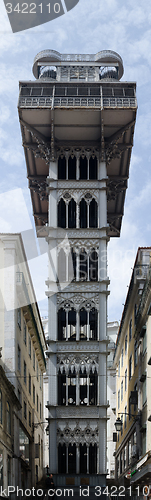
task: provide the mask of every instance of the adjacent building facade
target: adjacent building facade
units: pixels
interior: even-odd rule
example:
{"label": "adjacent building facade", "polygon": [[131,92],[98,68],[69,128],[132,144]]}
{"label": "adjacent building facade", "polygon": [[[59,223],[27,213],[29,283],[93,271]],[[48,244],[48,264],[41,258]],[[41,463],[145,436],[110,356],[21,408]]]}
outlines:
{"label": "adjacent building facade", "polygon": [[108,51],[85,55],[61,54],[52,50],[40,52],[35,58],[33,68],[35,82],[20,82],[19,114],[35,220],[38,237],[46,237],[48,244],[49,266],[49,274],[47,282],[48,310],[48,373],[49,381],[48,410],[50,443],[49,448],[49,466],[55,477],[55,483],[62,485],[98,484],[105,485],[107,471],[106,462],[107,432],[107,366],[108,346],[107,323],[107,301],[109,280],[107,272],[107,244],[110,237],[119,236],[123,212],[137,107],[135,91],[135,83],[120,82],[123,72],[122,58],[114,52]]}
{"label": "adjacent building facade", "polygon": [[122,429],[117,436],[116,459],[116,476],[121,484],[129,486],[133,486],[133,493],[134,497],[138,492],[135,488],[139,487],[139,497],[142,498],[144,493],[143,487],[149,483],[151,468],[151,407],[150,403],[151,397],[150,383],[151,371],[151,342],[150,338],[151,332],[151,324],[150,320],[151,308],[151,294],[150,287],[151,265],[151,247],[147,248],[139,248],[137,254],[123,312],[117,340],[114,362],[116,369],[116,378],[117,382],[116,391],[117,398],[116,405],[116,415],[122,422]]}
{"label": "adjacent building facade", "polygon": [[[1,419],[0,426],[2,434],[4,434],[9,444],[9,450],[7,462],[3,466],[3,474],[4,488],[11,478],[13,487],[18,485],[24,489],[33,486],[43,476],[43,388],[42,379],[45,368],[45,362],[44,351],[46,347],[44,333],[34,292],[22,240],[21,235],[17,234],[0,234],[0,243],[1,281],[0,310],[2,358],[4,373],[5,385],[1,387],[1,396],[4,400],[7,395],[2,393],[8,378],[8,386],[10,398],[1,406]],[[4,404],[7,411],[6,413],[9,426],[4,416]],[[1,441],[1,451],[3,456],[3,446]],[[14,403],[15,411],[13,408]]]}

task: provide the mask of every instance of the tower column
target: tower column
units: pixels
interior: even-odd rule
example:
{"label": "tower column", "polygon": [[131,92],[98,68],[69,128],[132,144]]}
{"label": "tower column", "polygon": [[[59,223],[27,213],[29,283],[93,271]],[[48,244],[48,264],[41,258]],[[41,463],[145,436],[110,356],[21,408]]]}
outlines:
{"label": "tower column", "polygon": [[49,343],[48,374],[49,372],[49,444],[49,467],[52,473],[57,473],[57,432],[56,409],[58,401],[57,367],[56,351],[57,329],[57,273],[57,234],[56,236],[57,221],[57,162],[50,161],[48,182],[49,198],[49,223],[48,246],[48,256],[49,260],[48,265],[49,269],[48,292],[48,321]]}
{"label": "tower column", "polygon": [[106,347],[107,333],[107,298],[108,292],[107,269],[107,198],[106,185],[107,177],[106,162],[101,160],[99,163],[99,179],[100,183],[99,198],[99,225],[100,229],[99,252],[99,267],[98,272],[99,278],[99,338],[100,342],[99,353],[99,398],[98,402],[100,406],[103,406],[104,412],[104,419],[99,418],[99,474],[106,474],[106,442],[107,438],[106,433],[107,401],[107,351]]}

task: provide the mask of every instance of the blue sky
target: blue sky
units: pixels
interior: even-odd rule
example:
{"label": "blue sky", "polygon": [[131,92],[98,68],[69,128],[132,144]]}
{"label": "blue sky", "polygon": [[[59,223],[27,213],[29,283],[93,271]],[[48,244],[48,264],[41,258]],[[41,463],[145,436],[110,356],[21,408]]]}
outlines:
{"label": "blue sky", "polygon": [[[111,240],[108,247],[109,275],[111,280],[108,313],[109,320],[120,320],[134,261],[138,246],[151,246],[151,97],[150,87],[151,77],[151,9],[149,0],[144,4],[144,0],[125,0],[122,5],[121,0],[108,0],[104,2],[100,0],[80,0],[75,8],[60,18],[35,28],[14,34],[12,33],[3,2],[1,1],[0,38],[0,167],[1,171],[0,182],[0,232],[9,231],[24,231],[34,227],[30,197],[26,175],[26,168],[17,111],[18,91],[18,80],[33,80],[32,69],[33,59],[38,52],[45,49],[52,49],[67,53],[95,53],[101,50],[110,49],[119,53],[123,59],[124,67],[123,81],[137,81],[138,112],[134,138],[134,145],[131,160],[130,175],[126,197],[125,210],[120,238]],[[48,273],[46,258],[41,255],[40,260],[41,266],[37,265],[37,260],[33,259],[30,263],[32,275],[42,316],[47,315],[47,300],[44,300],[45,282]],[[37,272],[40,266],[41,273]]]}

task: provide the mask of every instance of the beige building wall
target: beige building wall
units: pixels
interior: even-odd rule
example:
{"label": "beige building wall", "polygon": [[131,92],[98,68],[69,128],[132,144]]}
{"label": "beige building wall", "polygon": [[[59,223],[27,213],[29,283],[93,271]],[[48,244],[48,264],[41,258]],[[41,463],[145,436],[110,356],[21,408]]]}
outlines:
{"label": "beige building wall", "polygon": [[43,444],[44,438],[43,429],[44,425],[43,406],[43,373],[45,370],[45,362],[44,351],[46,347],[44,333],[27,262],[21,236],[18,234],[10,234],[6,235],[0,235],[0,253],[2,266],[1,271],[2,277],[1,284],[0,305],[1,327],[1,333],[2,359],[5,365],[8,379],[13,383],[16,395],[21,404],[21,408],[14,421],[14,452],[19,461],[19,467],[15,466],[15,484],[24,487],[34,486],[35,482],[41,478],[43,474]]}

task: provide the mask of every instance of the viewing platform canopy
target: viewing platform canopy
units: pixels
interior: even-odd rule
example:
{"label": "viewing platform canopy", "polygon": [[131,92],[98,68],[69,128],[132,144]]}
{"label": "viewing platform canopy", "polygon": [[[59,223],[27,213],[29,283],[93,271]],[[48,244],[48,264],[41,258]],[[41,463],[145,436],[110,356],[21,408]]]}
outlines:
{"label": "viewing platform canopy", "polygon": [[115,52],[110,50],[101,51],[96,54],[85,55],[67,54],[60,54],[59,52],[51,50],[44,50],[36,55],[33,66],[33,73],[36,79],[46,79],[60,81],[97,81],[95,82],[106,79],[120,80],[124,71],[122,58]]}

